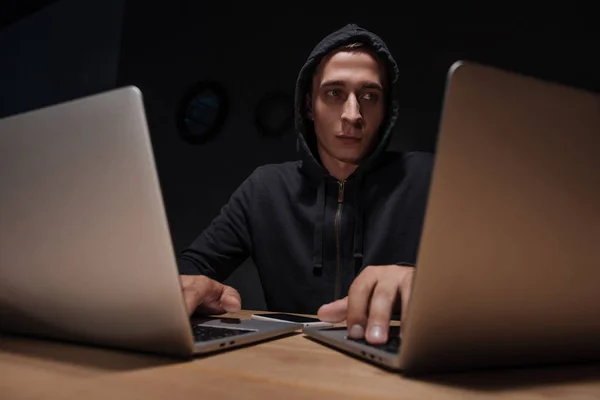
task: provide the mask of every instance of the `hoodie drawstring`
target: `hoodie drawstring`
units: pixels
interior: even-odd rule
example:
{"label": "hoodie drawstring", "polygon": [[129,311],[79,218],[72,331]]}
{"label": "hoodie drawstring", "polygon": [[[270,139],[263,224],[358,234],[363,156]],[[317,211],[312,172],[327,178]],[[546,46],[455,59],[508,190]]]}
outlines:
{"label": "hoodie drawstring", "polygon": [[364,220],[363,203],[361,193],[364,181],[364,176],[359,175],[355,191],[355,220],[354,243],[353,254],[355,265],[355,274],[357,275],[362,270],[364,257],[363,252],[363,226]]}
{"label": "hoodie drawstring", "polygon": [[314,271],[318,273],[322,273],[323,263],[323,226],[325,215],[325,196],[326,180],[322,178],[317,191],[317,197],[316,201],[317,209],[315,214],[314,229],[314,236],[313,255],[312,262]]}

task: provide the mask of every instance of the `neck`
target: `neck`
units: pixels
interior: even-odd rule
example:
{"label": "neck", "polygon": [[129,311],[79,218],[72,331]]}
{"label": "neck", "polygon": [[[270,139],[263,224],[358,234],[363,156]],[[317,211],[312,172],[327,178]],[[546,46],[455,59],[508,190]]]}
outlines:
{"label": "neck", "polygon": [[348,163],[335,159],[325,152],[320,149],[319,150],[321,161],[326,170],[334,177],[340,181],[344,181],[358,168],[357,164]]}

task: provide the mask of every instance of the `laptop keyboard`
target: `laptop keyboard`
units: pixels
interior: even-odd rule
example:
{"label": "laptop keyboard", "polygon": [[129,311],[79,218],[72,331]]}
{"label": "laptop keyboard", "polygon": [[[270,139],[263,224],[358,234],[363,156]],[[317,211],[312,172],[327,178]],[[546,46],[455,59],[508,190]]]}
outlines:
{"label": "laptop keyboard", "polygon": [[346,338],[348,339],[362,344],[371,347],[391,353],[398,353],[400,346],[400,339],[399,335],[400,331],[400,326],[393,326],[389,328],[388,340],[386,344],[373,344],[369,343],[364,339],[360,339]]}
{"label": "laptop keyboard", "polygon": [[245,329],[227,328],[222,328],[218,327],[201,325],[197,324],[192,326],[194,337],[196,342],[204,342],[212,340],[220,339],[233,336],[237,336],[243,334],[255,332],[254,330]]}

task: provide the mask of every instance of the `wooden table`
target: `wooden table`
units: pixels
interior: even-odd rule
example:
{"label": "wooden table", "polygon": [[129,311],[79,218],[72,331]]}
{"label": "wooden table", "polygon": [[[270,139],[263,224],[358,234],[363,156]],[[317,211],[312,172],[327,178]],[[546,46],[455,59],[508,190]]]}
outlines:
{"label": "wooden table", "polygon": [[[141,354],[7,336],[0,336],[0,400],[39,399],[107,400],[118,399],[169,400],[184,399],[277,399],[282,400],[305,399],[478,399],[482,398],[539,399],[600,399],[600,366],[576,366],[438,375],[425,378],[410,379],[365,363],[312,341],[299,332],[291,336],[225,352],[202,357],[186,362]],[[246,311],[226,316],[246,318],[250,312]]]}

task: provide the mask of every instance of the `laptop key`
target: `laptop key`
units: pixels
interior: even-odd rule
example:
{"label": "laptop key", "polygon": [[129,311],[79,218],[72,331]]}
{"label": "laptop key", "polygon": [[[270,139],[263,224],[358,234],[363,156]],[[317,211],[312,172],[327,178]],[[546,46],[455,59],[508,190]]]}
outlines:
{"label": "laptop key", "polygon": [[211,340],[220,339],[233,336],[237,336],[242,334],[254,332],[253,330],[242,329],[228,328],[224,328],[208,326],[200,325],[192,325],[195,341],[202,342]]}

